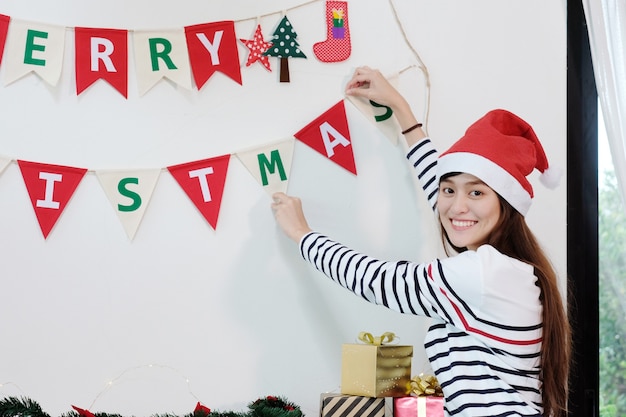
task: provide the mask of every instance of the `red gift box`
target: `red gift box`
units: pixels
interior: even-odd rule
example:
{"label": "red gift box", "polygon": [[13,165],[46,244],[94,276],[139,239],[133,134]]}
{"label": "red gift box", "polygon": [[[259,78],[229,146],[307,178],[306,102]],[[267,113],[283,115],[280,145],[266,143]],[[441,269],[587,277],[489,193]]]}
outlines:
{"label": "red gift box", "polygon": [[443,408],[444,402],[444,398],[439,396],[409,396],[405,397],[395,397],[393,400],[393,417],[444,417],[444,412]]}

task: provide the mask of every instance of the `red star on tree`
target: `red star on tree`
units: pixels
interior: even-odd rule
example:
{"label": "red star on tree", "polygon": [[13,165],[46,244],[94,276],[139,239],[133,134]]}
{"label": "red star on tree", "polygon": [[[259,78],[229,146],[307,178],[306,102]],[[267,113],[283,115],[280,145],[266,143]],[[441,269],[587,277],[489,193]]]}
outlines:
{"label": "red star on tree", "polygon": [[246,66],[249,66],[258,61],[269,71],[271,71],[269,57],[263,55],[272,45],[272,43],[264,41],[260,23],[255,30],[254,38],[250,40],[240,39],[249,50],[248,60],[247,58]]}

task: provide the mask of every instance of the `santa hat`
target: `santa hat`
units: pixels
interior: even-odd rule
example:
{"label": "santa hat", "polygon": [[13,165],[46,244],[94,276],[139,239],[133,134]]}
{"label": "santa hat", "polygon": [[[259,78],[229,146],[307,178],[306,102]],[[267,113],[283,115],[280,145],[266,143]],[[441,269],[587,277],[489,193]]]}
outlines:
{"label": "santa hat", "polygon": [[527,214],[533,195],[533,188],[526,177],[535,169],[541,172],[540,181],[549,188],[554,188],[559,184],[561,173],[559,169],[549,168],[548,161],[542,146],[531,126],[521,118],[506,110],[498,109],[489,112],[469,127],[464,135],[438,158],[437,173],[439,178],[448,173],[459,172],[471,174],[479,178],[495,191],[523,215]]}

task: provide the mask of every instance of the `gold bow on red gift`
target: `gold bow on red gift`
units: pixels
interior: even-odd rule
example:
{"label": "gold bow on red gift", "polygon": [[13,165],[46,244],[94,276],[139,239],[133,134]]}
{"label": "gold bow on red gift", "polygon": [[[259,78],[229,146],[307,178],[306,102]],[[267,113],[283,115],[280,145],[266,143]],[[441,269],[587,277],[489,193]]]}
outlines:
{"label": "gold bow on red gift", "polygon": [[371,333],[365,332],[360,332],[358,338],[361,341],[367,344],[371,344],[376,346],[380,346],[386,343],[391,343],[395,338],[395,334],[391,332],[386,332],[379,336],[374,337]]}
{"label": "gold bow on red gift", "polygon": [[427,375],[421,374],[414,377],[407,383],[407,389],[406,394],[412,394],[418,396],[443,396],[442,389],[438,382],[437,378],[433,375]]}

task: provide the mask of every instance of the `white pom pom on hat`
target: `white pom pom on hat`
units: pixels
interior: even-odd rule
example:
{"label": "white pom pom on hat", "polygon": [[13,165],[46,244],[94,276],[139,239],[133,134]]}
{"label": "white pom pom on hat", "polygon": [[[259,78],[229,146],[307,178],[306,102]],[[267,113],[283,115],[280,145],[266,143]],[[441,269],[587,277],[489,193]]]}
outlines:
{"label": "white pom pom on hat", "polygon": [[464,172],[478,177],[493,189],[523,215],[527,214],[534,194],[532,186],[527,178],[535,168],[541,173],[540,180],[547,188],[557,188],[562,172],[559,168],[550,167],[543,148],[532,127],[525,121],[507,110],[497,109],[489,112],[470,126],[462,137],[445,152],[440,155],[437,166],[438,177],[454,172]]}

